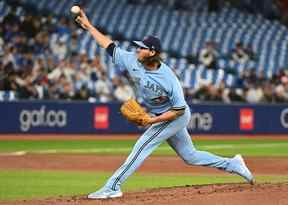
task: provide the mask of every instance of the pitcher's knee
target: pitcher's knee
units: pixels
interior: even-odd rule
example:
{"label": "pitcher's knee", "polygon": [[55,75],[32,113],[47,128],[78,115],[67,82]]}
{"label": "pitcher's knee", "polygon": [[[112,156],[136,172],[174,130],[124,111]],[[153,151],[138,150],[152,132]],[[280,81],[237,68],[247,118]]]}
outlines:
{"label": "pitcher's knee", "polygon": [[191,153],[186,153],[182,155],[181,156],[184,162],[189,165],[193,165],[197,163],[197,157],[195,157],[195,153],[197,152],[189,152]]}

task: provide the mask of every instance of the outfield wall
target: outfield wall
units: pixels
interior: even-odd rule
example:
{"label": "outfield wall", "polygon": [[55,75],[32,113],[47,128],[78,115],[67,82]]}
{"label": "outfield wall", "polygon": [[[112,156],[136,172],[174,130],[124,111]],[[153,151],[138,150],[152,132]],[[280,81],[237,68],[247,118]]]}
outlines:
{"label": "outfield wall", "polygon": [[[123,118],[119,112],[119,104],[98,104],[83,102],[48,102],[37,101],[33,102],[0,102],[0,133],[68,133],[81,133],[85,134],[92,133],[99,133],[103,134],[108,133],[122,134],[143,132],[143,130],[129,123]],[[217,104],[201,105],[191,105],[192,117],[189,126],[189,132],[197,134],[275,134],[288,134],[288,105],[231,105]]]}

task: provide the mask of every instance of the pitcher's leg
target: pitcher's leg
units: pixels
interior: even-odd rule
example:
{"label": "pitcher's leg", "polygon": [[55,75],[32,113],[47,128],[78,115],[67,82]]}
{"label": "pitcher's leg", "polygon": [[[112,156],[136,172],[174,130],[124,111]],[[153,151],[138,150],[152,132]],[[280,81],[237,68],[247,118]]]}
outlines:
{"label": "pitcher's leg", "polygon": [[186,128],[185,128],[181,130],[175,135],[176,136],[170,137],[167,141],[168,143],[176,152],[187,164],[214,167],[220,169],[226,169],[231,159],[227,158],[221,157],[205,151],[199,151],[195,148],[188,132]]}
{"label": "pitcher's leg", "polygon": [[126,160],[114,174],[110,177],[105,186],[115,190],[119,189],[121,184],[132,174],[135,172],[135,171],[143,162],[161,143],[166,140],[166,139],[161,136],[163,136],[163,132],[165,132],[170,123],[166,123],[162,123],[158,125],[150,127],[139,139],[134,146],[132,151]]}
{"label": "pitcher's leg", "polygon": [[88,197],[90,199],[113,198],[122,196],[122,193],[120,189],[120,185],[140,166],[143,162],[153,151],[155,149],[163,142],[166,138],[161,137],[166,128],[168,127],[169,123],[159,123],[159,124],[151,126],[138,140],[134,146],[130,154],[124,163],[118,169],[108,180],[104,187],[97,191],[89,194]]}
{"label": "pitcher's leg", "polygon": [[189,118],[189,114],[188,110],[185,114],[176,119],[172,121],[155,124],[150,127],[140,138],[135,145],[131,153],[125,162],[113,175],[106,184],[106,186],[110,187],[116,191],[124,181],[140,166],[143,162],[161,143],[177,133],[181,130],[187,125]]}
{"label": "pitcher's leg", "polygon": [[191,139],[189,134],[186,128],[184,128],[175,135],[167,140],[169,144],[176,152],[187,164],[207,166],[217,168],[231,173],[235,173],[243,177],[248,182],[253,185],[255,182],[254,178],[250,171],[246,165],[241,155],[237,155],[232,158],[226,158],[215,155],[208,152],[196,150]]}

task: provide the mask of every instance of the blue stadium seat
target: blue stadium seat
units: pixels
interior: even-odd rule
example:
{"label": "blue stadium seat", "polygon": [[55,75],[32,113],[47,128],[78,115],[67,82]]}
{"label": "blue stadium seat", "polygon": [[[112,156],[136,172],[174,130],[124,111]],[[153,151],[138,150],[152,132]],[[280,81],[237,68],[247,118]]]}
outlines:
{"label": "blue stadium seat", "polygon": [[[208,13],[206,5],[208,1],[188,0],[182,1],[191,12],[174,10],[166,8],[162,5],[138,5],[126,4],[126,0],[97,0],[93,1],[87,1],[87,12],[93,23],[111,35],[119,37],[121,41],[125,40],[128,42],[120,45],[129,48],[129,41],[141,39],[147,34],[157,35],[162,40],[163,50],[168,53],[167,63],[176,69],[186,86],[190,83],[191,87],[195,86],[197,81],[202,78],[216,84],[223,80],[229,85],[233,85],[234,79],[233,75],[225,73],[225,68],[232,67],[239,73],[245,69],[255,68],[258,72],[263,69],[266,76],[270,76],[279,69],[288,65],[288,54],[287,50],[288,40],[288,29],[278,22],[265,19],[260,14],[255,15],[241,12],[235,8],[225,7],[218,13]],[[219,59],[219,70],[213,71],[208,71],[201,66],[193,66],[188,63],[186,58],[192,56],[197,57],[197,56],[207,41],[216,41],[219,53],[225,56],[234,48],[236,43],[240,41],[245,45],[250,47],[255,52],[256,56],[255,61],[248,62],[244,65],[232,63],[226,59]],[[72,5],[74,1],[64,0],[60,1],[54,0],[23,0],[23,2],[34,4],[39,10],[50,10],[57,15],[69,15],[69,9]],[[112,66],[111,62],[107,56],[93,40],[88,34],[82,34],[79,52],[87,52],[90,58],[96,53],[101,55],[108,67]],[[0,1],[0,19],[8,12],[6,6],[5,1]],[[169,57],[169,53],[173,53],[173,57]]]}

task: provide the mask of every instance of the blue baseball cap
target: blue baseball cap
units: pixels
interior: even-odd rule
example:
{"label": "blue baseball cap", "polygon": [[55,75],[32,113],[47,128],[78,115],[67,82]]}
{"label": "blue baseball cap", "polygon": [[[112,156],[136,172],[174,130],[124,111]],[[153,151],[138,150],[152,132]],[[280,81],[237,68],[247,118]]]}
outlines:
{"label": "blue baseball cap", "polygon": [[139,47],[146,48],[151,50],[155,50],[157,52],[161,52],[162,50],[161,44],[160,40],[156,37],[152,36],[147,36],[141,41],[133,41],[134,44]]}

